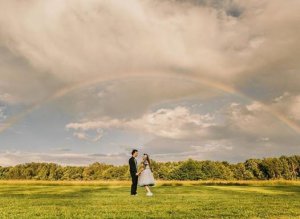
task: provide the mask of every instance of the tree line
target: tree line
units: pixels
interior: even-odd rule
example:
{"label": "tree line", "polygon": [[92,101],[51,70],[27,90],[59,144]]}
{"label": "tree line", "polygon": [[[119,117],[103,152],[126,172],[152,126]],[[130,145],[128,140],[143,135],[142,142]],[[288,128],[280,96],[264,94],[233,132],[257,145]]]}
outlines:
{"label": "tree line", "polygon": [[[216,179],[223,180],[259,180],[282,179],[291,180],[296,179],[300,179],[300,156],[296,155],[292,156],[282,156],[278,158],[249,159],[244,162],[233,164],[226,161],[211,161],[209,160],[201,161],[190,159],[184,161],[172,162],[157,162],[152,159],[151,166],[152,170],[156,179],[167,180],[212,180]],[[4,167],[0,167],[0,179],[13,180],[21,179],[32,180],[76,180],[130,180],[129,167],[126,165],[118,166],[97,162],[87,166],[64,166],[53,163],[27,163],[14,166]]]}

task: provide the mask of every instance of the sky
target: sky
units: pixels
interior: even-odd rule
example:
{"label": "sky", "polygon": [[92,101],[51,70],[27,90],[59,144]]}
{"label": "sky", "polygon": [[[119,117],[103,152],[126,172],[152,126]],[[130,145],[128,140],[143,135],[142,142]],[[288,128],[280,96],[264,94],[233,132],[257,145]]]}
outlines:
{"label": "sky", "polygon": [[300,0],[253,0],[249,1],[227,0],[46,0],[10,1],[0,0],[0,166],[6,166],[29,162],[53,162],[65,165],[87,165],[97,161],[118,165],[127,163],[132,149],[137,149],[142,153],[148,153],[155,161],[175,161],[189,159],[241,162],[253,158],[300,154],[300,24]]}

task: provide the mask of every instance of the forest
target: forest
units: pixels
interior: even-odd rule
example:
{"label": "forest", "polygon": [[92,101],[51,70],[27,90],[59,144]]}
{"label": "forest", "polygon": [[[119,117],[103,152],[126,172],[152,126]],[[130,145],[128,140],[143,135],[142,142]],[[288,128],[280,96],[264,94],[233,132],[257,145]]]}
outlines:
{"label": "forest", "polygon": [[[214,161],[206,160],[202,161],[190,159],[184,161],[172,162],[157,162],[152,159],[151,168],[156,179],[163,180],[263,180],[280,179],[291,180],[300,179],[300,155],[284,156],[276,158],[250,159],[240,163],[230,163],[226,161]],[[31,162],[14,166],[0,167],[0,179],[5,180],[16,180],[21,179],[32,180],[49,180],[53,181],[62,180],[128,180],[130,179],[129,169],[128,165],[122,165],[118,166],[97,162],[91,164],[87,166],[64,166],[53,163],[35,163]]]}

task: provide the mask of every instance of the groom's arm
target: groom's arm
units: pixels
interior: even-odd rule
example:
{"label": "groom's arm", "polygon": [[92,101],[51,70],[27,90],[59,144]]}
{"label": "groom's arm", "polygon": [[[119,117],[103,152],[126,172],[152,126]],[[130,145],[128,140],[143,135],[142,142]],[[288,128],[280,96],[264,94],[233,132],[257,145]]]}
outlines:
{"label": "groom's arm", "polygon": [[136,169],[134,160],[131,158],[129,159],[130,173],[133,175],[135,175],[137,171]]}

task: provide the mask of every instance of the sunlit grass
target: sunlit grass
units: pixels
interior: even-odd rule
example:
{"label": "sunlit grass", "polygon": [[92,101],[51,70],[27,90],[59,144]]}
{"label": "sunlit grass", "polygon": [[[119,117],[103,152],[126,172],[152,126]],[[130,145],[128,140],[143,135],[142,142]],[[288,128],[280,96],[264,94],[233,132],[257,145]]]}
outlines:
{"label": "sunlit grass", "polygon": [[274,181],[158,181],[157,185],[152,188],[154,193],[154,197],[146,197],[143,188],[138,188],[138,197],[132,197],[129,195],[130,185],[130,181],[25,181],[0,181],[0,218],[300,218],[300,181],[284,181],[280,180]]}

